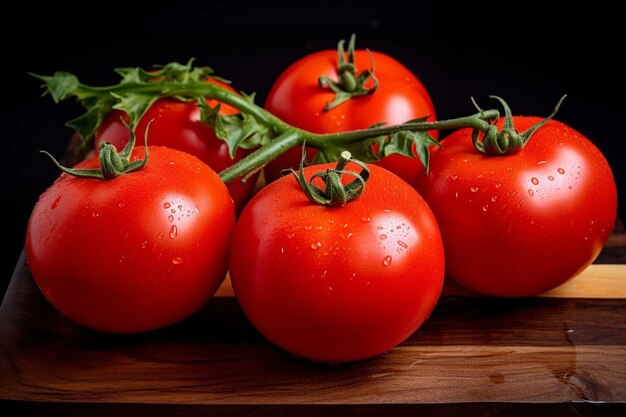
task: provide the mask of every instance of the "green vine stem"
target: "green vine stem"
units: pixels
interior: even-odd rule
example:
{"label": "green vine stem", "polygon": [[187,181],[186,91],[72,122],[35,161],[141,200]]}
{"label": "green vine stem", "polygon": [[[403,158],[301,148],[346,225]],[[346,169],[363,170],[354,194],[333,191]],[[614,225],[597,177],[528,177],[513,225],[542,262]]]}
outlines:
{"label": "green vine stem", "polygon": [[339,151],[339,155],[348,145],[365,142],[365,140],[407,131],[447,130],[468,127],[481,131],[488,131],[492,125],[488,122],[499,119],[499,112],[495,110],[488,110],[470,116],[447,120],[430,122],[412,122],[386,127],[376,127],[368,129],[329,134],[315,134],[299,129],[290,126],[285,133],[220,173],[220,178],[225,182],[230,182],[249,172],[253,171],[277,157],[292,147],[300,145],[306,140],[307,145],[326,152],[330,149]]}
{"label": "green vine stem", "polygon": [[[140,68],[119,68],[115,71],[123,77],[118,84],[107,86],[91,86],[80,83],[77,77],[67,72],[58,72],[51,76],[34,76],[44,82],[45,93],[50,94],[56,103],[73,97],[86,108],[86,113],[67,123],[81,135],[85,144],[89,144],[103,120],[113,108],[123,111],[129,116],[129,125],[134,126],[155,101],[165,96],[183,101],[198,101],[201,105],[202,120],[213,127],[218,137],[226,142],[233,156],[237,148],[255,149],[253,153],[219,174],[225,183],[239,178],[243,179],[289,149],[305,142],[318,150],[315,162],[337,161],[343,151],[348,150],[354,158],[367,163],[376,161],[383,157],[394,154],[412,157],[414,147],[422,163],[428,167],[428,148],[439,143],[428,134],[429,130],[455,129],[469,127],[486,135],[494,133],[493,123],[501,116],[497,110],[481,110],[473,115],[442,121],[426,122],[425,118],[413,120],[400,125],[386,126],[382,123],[368,129],[329,134],[316,134],[291,126],[254,103],[254,97],[235,93],[218,85],[205,82],[214,75],[209,67],[193,67],[190,60],[187,64],[170,63],[154,71],[147,71]],[[238,109],[240,114],[226,116],[219,114],[219,105],[213,108],[203,104],[202,100],[215,100]]]}

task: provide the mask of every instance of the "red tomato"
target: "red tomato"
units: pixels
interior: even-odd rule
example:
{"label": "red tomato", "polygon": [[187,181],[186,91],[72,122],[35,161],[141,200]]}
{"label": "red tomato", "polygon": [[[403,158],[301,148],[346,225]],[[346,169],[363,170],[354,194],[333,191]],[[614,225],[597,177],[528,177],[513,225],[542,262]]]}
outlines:
{"label": "red tomato", "polygon": [[[154,119],[150,126],[149,137],[149,145],[166,146],[186,152],[199,158],[218,173],[246,156],[250,152],[240,149],[236,152],[234,160],[229,157],[227,143],[217,138],[211,127],[200,121],[200,111],[194,101],[184,102],[168,98],[163,98],[155,102],[142,117],[136,128],[136,137],[143,139],[148,122]],[[130,138],[130,132],[121,119],[123,112],[114,109],[103,122],[95,136],[95,147],[97,151],[101,142],[109,142],[121,151]],[[247,182],[233,181],[227,185],[229,191],[234,200],[237,212],[241,210],[251,195],[256,177],[252,177]],[[227,105],[222,104],[220,114],[227,115],[238,114],[237,110]],[[215,79],[209,79],[208,82],[218,85],[234,92],[230,86]],[[207,103],[213,108],[218,102],[210,99]],[[125,121],[129,119],[124,115]]]}
{"label": "red tomato", "polygon": [[[443,246],[435,219],[425,202],[409,184],[382,168],[371,166],[371,178],[362,194],[342,207],[328,207],[309,202],[293,176],[286,176],[270,184],[259,192],[246,207],[238,220],[231,249],[230,274],[237,299],[245,313],[257,329],[271,341],[293,354],[322,362],[337,363],[368,358],[390,350],[411,335],[431,313],[441,292],[444,272]],[[326,164],[305,168],[306,178],[335,164]]]}
{"label": "red tomato", "polygon": [[[573,129],[557,121],[550,121],[535,133],[520,152],[503,156],[486,156],[473,149],[470,129],[458,130],[442,141],[443,147],[432,155],[429,175],[418,178],[416,186],[436,215],[444,239],[447,275],[468,288],[484,294],[500,296],[524,296],[541,293],[561,284],[578,274],[596,258],[612,230],[616,216],[616,188],[610,167],[600,152],[589,140]],[[516,130],[524,131],[542,119],[534,117],[513,117]]]}
{"label": "red tomato", "polygon": [[[331,133],[368,128],[377,123],[400,124],[413,119],[430,115],[429,121],[435,120],[435,110],[427,91],[414,74],[396,60],[382,53],[371,51],[371,55],[365,50],[355,50],[355,62],[357,70],[371,68],[373,59],[375,67],[375,74],[379,81],[379,87],[373,94],[355,97],[328,111],[323,110],[325,105],[333,101],[334,94],[330,89],[319,87],[318,78],[322,75],[337,81],[337,71],[338,59],[336,51],[326,50],[311,54],[295,62],[282,73],[271,89],[265,104],[266,109],[289,124],[314,133]],[[390,155],[377,163],[398,175],[411,184],[421,169],[421,164],[418,158],[408,158],[397,155]],[[298,168],[300,161],[301,153],[300,149],[291,149],[265,167],[266,178],[271,181],[279,177],[282,169],[289,168]]]}
{"label": "red tomato", "polygon": [[[39,198],[29,221],[26,239],[26,255],[35,281],[48,300],[66,316],[87,327],[105,332],[128,333],[147,331],[174,323],[188,316],[201,307],[217,289],[226,274],[228,247],[234,224],[234,207],[226,188],[214,171],[196,158],[183,152],[161,147],[150,147],[149,162],[140,170],[109,180],[85,179],[64,174]],[[76,168],[98,168],[98,160],[93,158],[79,164]],[[144,147],[133,150],[133,160],[144,158]]]}

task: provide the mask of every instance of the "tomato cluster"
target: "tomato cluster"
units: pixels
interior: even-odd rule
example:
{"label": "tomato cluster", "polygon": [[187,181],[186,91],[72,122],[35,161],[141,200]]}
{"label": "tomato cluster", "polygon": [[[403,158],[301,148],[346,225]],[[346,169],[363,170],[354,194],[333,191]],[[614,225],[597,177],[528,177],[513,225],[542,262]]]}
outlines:
{"label": "tomato cluster", "polygon": [[[428,318],[440,296],[444,275],[473,291],[492,296],[527,296],[549,290],[573,277],[593,261],[611,233],[616,214],[616,189],[610,168],[599,150],[584,136],[562,123],[527,117],[505,117],[488,126],[493,137],[472,127],[455,131],[432,154],[427,176],[417,159],[391,155],[364,169],[347,161],[303,168],[300,148],[291,149],[265,166],[268,185],[249,201],[254,181],[234,181],[226,187],[217,174],[246,156],[240,149],[231,160],[228,148],[201,119],[197,101],[163,97],[152,103],[134,130],[140,136],[148,135],[150,147],[129,148],[128,114],[112,110],[95,133],[96,149],[111,152],[110,143],[119,150],[109,159],[101,154],[62,174],[35,205],[27,230],[26,253],[35,281],[49,301],[68,317],[90,328],[106,332],[131,333],[152,330],[184,319],[202,306],[217,289],[229,268],[235,294],[245,314],[263,335],[292,354],[327,363],[359,360],[386,352],[406,339]],[[274,84],[264,105],[271,113],[297,128],[316,133],[333,133],[366,128],[379,123],[400,124],[414,119],[435,120],[435,110],[425,87],[407,68],[383,53],[354,50],[352,43],[345,63],[343,52],[323,51],[306,56],[289,67]],[[514,150],[490,156],[489,146],[499,149],[514,140],[522,140]],[[239,110],[224,104],[218,110],[221,115],[236,115]],[[300,171],[280,177],[279,172],[300,166]],[[133,163],[149,156],[147,164],[139,169]],[[209,82],[234,92],[217,79]],[[100,175],[103,164],[114,174]],[[117,172],[130,165],[134,172]],[[100,176],[107,180],[81,177]]]}

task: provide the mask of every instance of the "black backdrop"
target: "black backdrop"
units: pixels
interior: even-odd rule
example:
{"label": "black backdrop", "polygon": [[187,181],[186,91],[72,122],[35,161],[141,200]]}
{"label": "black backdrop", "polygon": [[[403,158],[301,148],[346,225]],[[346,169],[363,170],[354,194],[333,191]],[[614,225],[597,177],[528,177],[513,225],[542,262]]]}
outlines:
{"label": "black backdrop", "polygon": [[[85,10],[60,3],[35,6],[27,1],[14,5],[14,12],[4,11],[0,25],[3,60],[2,117],[0,132],[4,154],[0,164],[4,189],[1,230],[8,249],[3,255],[0,290],[4,289],[23,245],[26,222],[37,197],[58,176],[54,167],[36,151],[45,148],[60,157],[72,132],[63,123],[78,114],[78,104],[54,105],[49,97],[40,98],[39,83],[27,75],[27,71],[48,74],[60,69],[72,72],[88,83],[110,83],[116,79],[111,69],[120,66],[144,66],[195,57],[199,65],[211,65],[219,75],[231,80],[237,89],[256,93],[261,104],[276,77],[287,65],[303,55],[321,49],[334,49],[338,40],[357,33],[357,45],[387,53],[407,65],[428,87],[440,118],[448,118],[473,112],[469,97],[474,95],[484,106],[495,105],[487,100],[489,93],[504,96],[517,114],[547,115],[563,92],[569,95],[557,118],[575,127],[596,143],[608,158],[618,179],[618,190],[626,189],[623,181],[625,148],[622,130],[624,84],[616,57],[624,52],[620,41],[623,25],[618,12],[598,1],[583,8],[572,6],[545,10],[549,2],[508,2],[504,5],[490,2],[400,2],[389,0],[376,4],[319,1],[299,4],[279,5],[265,1],[249,4],[233,1],[228,3],[183,1],[136,4],[129,2],[83,2]],[[624,194],[620,193],[620,214],[624,218]]]}

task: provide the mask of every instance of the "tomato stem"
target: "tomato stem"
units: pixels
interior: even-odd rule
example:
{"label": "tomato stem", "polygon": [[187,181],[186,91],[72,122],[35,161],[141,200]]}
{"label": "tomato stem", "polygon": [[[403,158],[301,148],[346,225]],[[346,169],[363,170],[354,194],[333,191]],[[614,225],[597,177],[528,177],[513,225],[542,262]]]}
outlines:
{"label": "tomato stem", "polygon": [[154,119],[147,123],[144,139],[145,152],[143,160],[129,161],[135,144],[135,130],[133,126],[126,125],[130,132],[130,140],[119,154],[115,146],[107,142],[102,142],[99,148],[99,159],[100,165],[98,169],[73,169],[62,166],[52,155],[45,151],[40,151],[48,156],[57,167],[63,172],[76,177],[83,178],[89,178],[105,180],[109,180],[128,173],[136,171],[142,168],[147,164],[149,156],[149,149],[147,145],[149,128]]}
{"label": "tomato stem", "polygon": [[[356,198],[364,191],[366,182],[369,178],[370,172],[366,165],[362,162],[351,158],[351,153],[347,151],[341,152],[340,157],[334,169],[327,169],[323,172],[318,172],[312,175],[310,181],[307,182],[304,172],[304,165],[307,159],[306,154],[306,146],[302,145],[302,154],[299,173],[292,169],[291,172],[309,200],[314,203],[331,207],[339,207]],[[344,170],[349,162],[354,163],[361,167],[360,173]],[[341,179],[342,175],[350,175],[354,177],[352,181],[343,186]],[[317,177],[325,184],[323,189],[313,183]]]}
{"label": "tomato stem", "polygon": [[[337,72],[339,79],[335,81],[325,76],[319,76],[318,81],[321,88],[328,88],[334,92],[335,96],[332,102],[325,104],[324,111],[328,111],[338,106],[354,97],[373,94],[378,89],[379,83],[377,78],[374,74],[374,61],[370,52],[371,69],[366,69],[357,75],[357,69],[355,63],[355,45],[356,35],[352,34],[350,38],[347,52],[348,58],[346,62],[344,48],[345,40],[340,40],[337,47],[338,57],[338,63]],[[365,86],[371,82],[371,86]]]}
{"label": "tomato stem", "polygon": [[[472,135],[472,139],[475,149],[484,154],[494,156],[512,154],[520,151],[526,145],[533,134],[541,127],[555,116],[566,96],[566,94],[560,98],[551,114],[541,121],[525,131],[521,133],[516,130],[513,124],[513,117],[509,106],[501,97],[495,96],[488,97],[498,100],[505,111],[505,115],[503,127],[500,131],[493,125],[486,128],[474,128]],[[473,99],[472,100],[475,106],[481,113],[484,113]]]}

